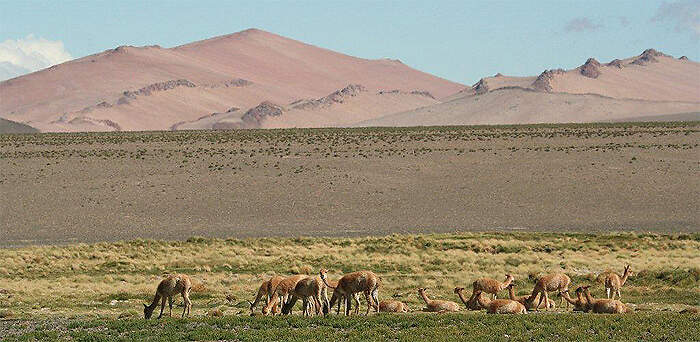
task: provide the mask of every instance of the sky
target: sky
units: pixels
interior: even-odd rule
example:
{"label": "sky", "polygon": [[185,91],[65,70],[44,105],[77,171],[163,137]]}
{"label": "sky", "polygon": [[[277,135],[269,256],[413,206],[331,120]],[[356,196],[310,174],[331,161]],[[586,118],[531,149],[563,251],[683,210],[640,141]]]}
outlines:
{"label": "sky", "polygon": [[700,0],[654,1],[594,1],[541,0],[479,1],[368,1],[362,0],[346,1],[188,1],[182,0],[58,1],[0,0],[0,80],[122,45],[157,45],[169,47],[255,27],[314,45],[363,58],[396,58],[412,67],[454,81],[471,85],[482,77],[500,73],[508,75],[534,75],[551,68],[574,68],[584,63],[587,58],[594,57],[602,62],[637,55],[647,48],[653,48],[676,57],[684,55],[695,61],[700,60]]}

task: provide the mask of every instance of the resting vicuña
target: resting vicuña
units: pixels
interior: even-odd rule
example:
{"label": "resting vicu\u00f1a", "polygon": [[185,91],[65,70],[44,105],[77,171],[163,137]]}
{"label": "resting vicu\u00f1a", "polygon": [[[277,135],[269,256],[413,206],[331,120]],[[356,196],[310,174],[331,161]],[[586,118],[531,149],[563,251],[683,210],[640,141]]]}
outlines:
{"label": "resting vicu\u00f1a", "polygon": [[394,300],[384,300],[379,303],[379,312],[405,313],[409,311],[407,305],[404,303],[400,301]]}
{"label": "resting vicu\u00f1a", "polygon": [[[512,300],[514,300],[522,304],[529,310],[533,310],[534,305],[537,295],[516,296],[514,289],[515,285],[511,283],[508,287],[509,297]],[[555,308],[554,302],[550,302],[550,308]],[[539,306],[539,308],[542,308],[541,302]]]}
{"label": "resting vicu\u00f1a", "polygon": [[[508,299],[499,299],[489,300],[481,296],[480,290],[474,298],[478,301],[480,305],[486,309],[489,314],[525,314],[527,311],[524,305],[516,301]],[[459,287],[454,289],[454,291],[465,305],[468,306],[468,302],[462,293],[464,289]]]}
{"label": "resting vicu\u00f1a", "polygon": [[426,305],[425,311],[432,312],[454,312],[459,311],[459,305],[455,302],[444,300],[433,300],[429,299],[426,293],[426,288],[419,288],[418,291],[419,296],[425,301]]}
{"label": "resting vicu\u00f1a", "polygon": [[588,302],[583,296],[583,290],[580,286],[576,290],[577,299],[572,299],[569,295],[569,290],[567,289],[562,291],[562,296],[566,301],[574,306],[573,311],[586,311]]}
{"label": "resting vicu\u00f1a", "polygon": [[588,301],[586,312],[591,311],[595,313],[606,313],[610,314],[617,313],[624,313],[629,311],[625,304],[618,300],[608,299],[595,299],[591,296],[588,285],[583,288],[587,303]]}

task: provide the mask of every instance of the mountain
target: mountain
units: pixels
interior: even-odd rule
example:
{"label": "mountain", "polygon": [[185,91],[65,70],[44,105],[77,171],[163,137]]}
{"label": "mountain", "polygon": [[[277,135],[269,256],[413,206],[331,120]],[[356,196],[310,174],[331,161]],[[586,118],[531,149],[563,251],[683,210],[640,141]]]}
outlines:
{"label": "mountain", "polygon": [[355,126],[390,126],[547,123],[618,121],[700,120],[700,64],[683,57],[677,59],[649,48],[639,55],[622,60],[614,60],[604,64],[591,58],[579,67],[571,70],[554,69],[545,71],[538,76],[524,77],[512,77],[499,74],[482,79],[473,86],[445,98],[441,103],[363,121]]}
{"label": "mountain", "polygon": [[499,74],[484,78],[472,86],[468,87],[415,70],[396,60],[372,60],[357,58],[307,44],[257,29],[243,31],[171,48],[122,46],[12,79],[0,83],[0,117],[44,131],[96,131],[370,126],[390,126],[545,123],[638,120],[697,120],[700,109],[700,64],[683,57],[677,59],[652,49],[646,50],[638,56],[602,63],[593,58],[571,70],[556,69],[546,70],[537,76],[517,77]]}
{"label": "mountain", "polygon": [[[71,61],[0,83],[0,117],[27,124],[44,131],[165,130],[234,108],[252,109],[264,102],[285,106],[301,99],[317,99],[353,84],[359,84],[369,93],[399,91],[418,105],[427,105],[422,94],[440,98],[455,93],[465,86],[412,69],[397,60],[372,60],[357,58],[307,44],[257,29],[251,29],[240,32],[171,48],[123,46]],[[390,107],[390,102],[368,100],[371,105]],[[361,112],[373,111],[360,103]],[[409,109],[403,105],[399,110]]]}

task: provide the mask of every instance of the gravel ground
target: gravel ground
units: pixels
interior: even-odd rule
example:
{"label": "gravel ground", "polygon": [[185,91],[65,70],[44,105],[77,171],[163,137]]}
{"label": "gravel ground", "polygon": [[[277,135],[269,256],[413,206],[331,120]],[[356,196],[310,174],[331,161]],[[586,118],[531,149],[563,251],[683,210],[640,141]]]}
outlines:
{"label": "gravel ground", "polygon": [[576,231],[654,231],[663,232],[696,231],[700,228],[700,164],[698,122],[685,124],[524,126],[491,128],[462,128],[262,131],[89,134],[0,135],[0,247],[106,241],[141,238],[184,239],[193,236],[222,237],[301,236],[351,236],[433,232],[507,230]]}

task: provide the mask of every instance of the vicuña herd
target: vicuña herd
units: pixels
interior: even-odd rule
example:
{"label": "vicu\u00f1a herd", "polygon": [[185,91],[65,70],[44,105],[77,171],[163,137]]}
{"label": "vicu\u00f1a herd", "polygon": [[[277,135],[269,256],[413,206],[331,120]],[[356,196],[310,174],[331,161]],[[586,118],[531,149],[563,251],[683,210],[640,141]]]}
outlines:
{"label": "vicu\u00f1a herd", "polygon": [[[411,311],[405,303],[395,300],[379,301],[378,296],[379,289],[382,284],[382,278],[370,271],[360,271],[347,274],[335,281],[328,278],[328,270],[322,268],[316,276],[294,275],[286,277],[274,276],[262,283],[253,302],[249,302],[251,315],[255,315],[255,309],[259,303],[263,302],[262,315],[290,314],[297,301],[301,299],[303,315],[327,315],[337,303],[337,315],[342,305],[345,316],[350,314],[354,302],[355,314],[359,314],[361,301],[359,296],[364,295],[366,303],[365,316],[372,310],[379,312],[403,313]],[[528,310],[549,309],[555,308],[555,303],[549,299],[549,292],[557,292],[561,298],[561,304],[572,305],[574,311],[601,313],[624,313],[630,310],[620,299],[620,290],[630,275],[630,266],[626,265],[622,277],[610,271],[603,275],[607,299],[596,299],[590,295],[589,286],[580,286],[575,290],[576,298],[572,299],[569,293],[571,279],[563,273],[555,273],[542,276],[536,282],[530,295],[516,296],[514,288],[515,277],[508,274],[503,282],[489,278],[481,278],[472,282],[472,295],[467,299],[464,294],[464,287],[455,287],[454,292],[468,310],[479,310],[484,309],[491,314],[526,314]],[[170,276],[160,281],[151,305],[144,304],[144,316],[148,320],[160,301],[161,308],[158,318],[162,317],[167,299],[172,317],[172,297],[178,294],[182,296],[184,304],[182,317],[189,316],[192,305],[189,296],[192,286],[191,279],[187,275],[179,274]],[[460,305],[455,301],[429,299],[426,288],[420,288],[416,291],[426,306],[420,311],[435,312],[455,312],[460,310]],[[509,299],[497,299],[497,294],[507,289]],[[328,299],[328,290],[332,291],[331,300]]]}

